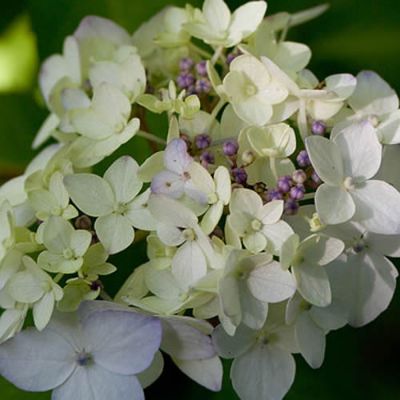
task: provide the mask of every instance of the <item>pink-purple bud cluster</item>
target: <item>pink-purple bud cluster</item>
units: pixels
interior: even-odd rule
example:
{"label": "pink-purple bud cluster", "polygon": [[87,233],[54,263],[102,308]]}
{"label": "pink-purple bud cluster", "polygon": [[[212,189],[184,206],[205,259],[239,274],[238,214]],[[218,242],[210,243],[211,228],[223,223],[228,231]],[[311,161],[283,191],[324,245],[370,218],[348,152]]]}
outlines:
{"label": "pink-purple bud cluster", "polygon": [[188,94],[195,94],[200,95],[209,93],[211,89],[211,84],[207,76],[206,61],[203,60],[197,63],[193,59],[186,57],[181,59],[179,64],[180,72],[177,78],[176,77],[176,82],[179,88],[186,90]]}

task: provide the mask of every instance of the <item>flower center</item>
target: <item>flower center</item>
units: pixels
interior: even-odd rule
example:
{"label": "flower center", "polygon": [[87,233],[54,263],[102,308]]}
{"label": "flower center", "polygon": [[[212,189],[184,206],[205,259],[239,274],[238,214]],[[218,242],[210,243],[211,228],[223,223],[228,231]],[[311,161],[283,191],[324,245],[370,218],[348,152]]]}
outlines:
{"label": "flower center", "polygon": [[260,221],[256,219],[254,219],[251,223],[251,228],[255,231],[260,231],[262,227],[262,225],[261,221]]}
{"label": "flower center", "polygon": [[86,366],[90,365],[93,361],[92,355],[88,353],[84,350],[79,353],[77,353],[76,357],[76,361],[79,366]]}
{"label": "flower center", "polygon": [[72,249],[68,248],[63,250],[63,257],[68,260],[72,259],[74,256],[74,251]]}
{"label": "flower center", "polygon": [[250,97],[256,95],[257,93],[257,87],[253,84],[247,84],[245,88],[245,91],[246,95]]}
{"label": "flower center", "polygon": [[344,188],[348,191],[351,191],[355,189],[355,185],[352,177],[346,177],[343,183]]}
{"label": "flower center", "polygon": [[193,229],[188,228],[183,231],[183,235],[186,241],[192,241],[196,239],[196,235]]}

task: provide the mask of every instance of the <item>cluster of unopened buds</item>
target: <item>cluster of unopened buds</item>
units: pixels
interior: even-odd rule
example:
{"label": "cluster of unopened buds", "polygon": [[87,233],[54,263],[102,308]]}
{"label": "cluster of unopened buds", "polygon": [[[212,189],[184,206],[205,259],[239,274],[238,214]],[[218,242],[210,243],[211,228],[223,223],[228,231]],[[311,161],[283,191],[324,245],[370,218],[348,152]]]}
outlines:
{"label": "cluster of unopened buds", "polygon": [[[232,359],[230,375],[233,387],[242,400],[283,399],[295,379],[295,354],[300,354],[313,369],[322,366],[326,334],[348,324],[357,328],[371,322],[388,307],[395,289],[397,272],[389,257],[400,257],[400,183],[398,172],[400,133],[399,99],[393,89],[375,72],[362,71],[356,77],[345,73],[330,76],[321,81],[307,68],[312,53],[306,45],[285,40],[289,28],[304,23],[325,11],[324,5],[295,14],[282,13],[264,18],[267,6],[264,1],[249,1],[232,13],[222,0],[206,0],[202,9],[167,7],[131,35],[113,22],[93,15],[84,19],[73,34],[65,39],[63,52],[44,61],[38,83],[50,113],[34,140],[34,148],[42,148],[23,174],[0,187],[0,341],[0,374],[26,391],[53,391],[54,400],[115,400],[144,399],[144,389],[158,379],[163,369],[163,357],[168,356],[190,378],[212,391],[220,391],[223,371],[221,358]],[[108,290],[106,275],[130,276],[116,294]],[[140,166],[129,151],[148,143],[153,151]],[[148,261],[140,265],[137,243],[146,240]],[[128,249],[131,258],[128,263],[112,256]],[[23,329],[27,319],[34,326]]]}

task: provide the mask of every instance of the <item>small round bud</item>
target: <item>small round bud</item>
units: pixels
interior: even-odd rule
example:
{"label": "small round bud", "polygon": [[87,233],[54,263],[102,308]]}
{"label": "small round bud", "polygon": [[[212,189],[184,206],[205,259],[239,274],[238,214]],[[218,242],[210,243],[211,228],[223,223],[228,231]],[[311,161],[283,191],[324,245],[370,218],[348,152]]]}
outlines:
{"label": "small round bud", "polygon": [[179,87],[179,88],[184,89],[188,88],[195,83],[195,79],[192,73],[183,72],[178,76],[176,81]]}
{"label": "small round bud", "polygon": [[299,169],[299,170],[294,171],[292,175],[292,179],[294,183],[298,184],[302,184],[307,180],[307,176],[305,172],[304,171]]}
{"label": "small round bud", "polygon": [[90,218],[86,215],[81,215],[75,220],[74,224],[76,229],[89,230],[93,229],[92,228],[92,222]]}
{"label": "small round bud", "polygon": [[293,185],[293,184],[292,180],[290,176],[284,176],[279,178],[277,184],[277,188],[283,193],[288,193]]}
{"label": "small round bud", "polygon": [[202,79],[198,79],[195,84],[195,93],[200,94],[205,93],[209,93],[211,89],[211,84],[209,80],[205,78],[200,78]]}
{"label": "small round bud", "polygon": [[207,68],[206,66],[207,64],[206,60],[203,60],[196,64],[196,70],[199,75],[205,77],[207,76]]}
{"label": "small round bud", "polygon": [[215,160],[215,159],[214,155],[210,152],[208,151],[204,151],[200,156],[200,160],[203,167],[207,168],[209,164],[214,164]]}
{"label": "small round bud", "polygon": [[266,198],[267,201],[280,200],[284,199],[283,198],[282,191],[281,193],[278,189],[274,188],[275,189],[270,189],[267,191]]}
{"label": "small round bud", "polygon": [[194,65],[194,61],[190,58],[189,57],[185,57],[180,60],[179,66],[181,71],[189,71]]}
{"label": "small round bud", "polygon": [[284,210],[285,214],[289,215],[293,215],[297,214],[299,207],[299,205],[297,201],[293,199],[287,199],[289,200],[285,201]]}
{"label": "small round bud", "polygon": [[297,184],[297,185],[291,188],[290,191],[290,197],[295,200],[300,200],[304,198],[305,189],[303,185],[301,184]]}
{"label": "small round bud", "polygon": [[306,150],[303,150],[299,152],[296,158],[296,160],[299,166],[302,167],[306,167],[310,165],[311,165],[311,163],[308,154]]}
{"label": "small round bud", "polygon": [[316,120],[318,121],[313,121],[311,128],[311,130],[314,135],[318,135],[323,136],[326,132],[326,128],[327,128],[326,124],[322,121],[320,121]]}
{"label": "small round bud", "polygon": [[200,134],[196,136],[194,140],[195,142],[196,147],[199,149],[205,149],[209,147],[211,143],[211,137],[207,134]]}
{"label": "small round bud", "polygon": [[233,168],[232,170],[232,174],[233,178],[236,183],[244,185],[247,181],[247,174],[244,168]]}
{"label": "small round bud", "polygon": [[236,155],[239,147],[237,141],[233,139],[229,139],[231,140],[226,140],[223,144],[223,151],[226,156],[232,156]]}

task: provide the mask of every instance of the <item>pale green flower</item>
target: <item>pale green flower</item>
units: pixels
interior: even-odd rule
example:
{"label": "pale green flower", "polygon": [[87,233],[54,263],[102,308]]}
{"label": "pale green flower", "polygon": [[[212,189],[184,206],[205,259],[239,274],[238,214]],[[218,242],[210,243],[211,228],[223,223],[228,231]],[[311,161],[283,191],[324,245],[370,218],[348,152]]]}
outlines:
{"label": "pale green flower", "polygon": [[230,71],[225,77],[223,81],[223,90],[238,116],[249,124],[262,126],[269,122],[273,115],[273,105],[284,102],[289,93],[287,88],[271,74],[265,65],[255,57],[250,55],[242,55],[233,60],[230,66]]}
{"label": "pale green flower", "polygon": [[38,263],[40,267],[49,272],[71,274],[79,271],[83,264],[83,257],[90,245],[92,238],[91,232],[83,230],[75,230],[72,225],[61,217],[52,216],[48,220],[43,232],[43,243],[47,250],[43,251],[38,258]]}
{"label": "pale green flower", "polygon": [[201,11],[188,6],[189,22],[185,25],[185,29],[193,36],[198,38],[209,44],[214,46],[233,47],[249,36],[255,31],[262,20],[266,11],[267,5],[264,1],[251,1],[239,7],[232,15],[226,3],[222,0],[205,0]]}
{"label": "pale green flower", "polygon": [[233,192],[230,204],[230,214],[228,218],[234,234],[241,238],[245,247],[255,254],[267,249],[274,254],[279,254],[282,244],[293,232],[289,225],[281,219],[283,211],[283,201],[279,200],[272,201],[264,205],[260,197],[257,193],[247,189],[236,189]]}
{"label": "pale green flower", "polygon": [[67,176],[64,181],[71,198],[80,210],[86,214],[97,218],[95,225],[96,234],[108,253],[112,254],[122,251],[132,243],[134,238],[134,231],[133,226],[148,230],[155,228],[154,220],[145,208],[149,192],[137,197],[143,184],[137,177],[138,165],[135,160],[128,156],[124,156],[115,161],[106,171],[103,178],[92,174],[76,174]]}
{"label": "pale green flower", "polygon": [[53,312],[55,303],[63,298],[63,291],[60,286],[53,282],[52,278],[45,272],[29,257],[24,256],[22,260],[24,265],[25,269],[15,274],[10,280],[7,286],[7,290],[12,298],[19,303],[26,303],[32,305],[34,322],[37,329],[42,331],[47,325]]}

